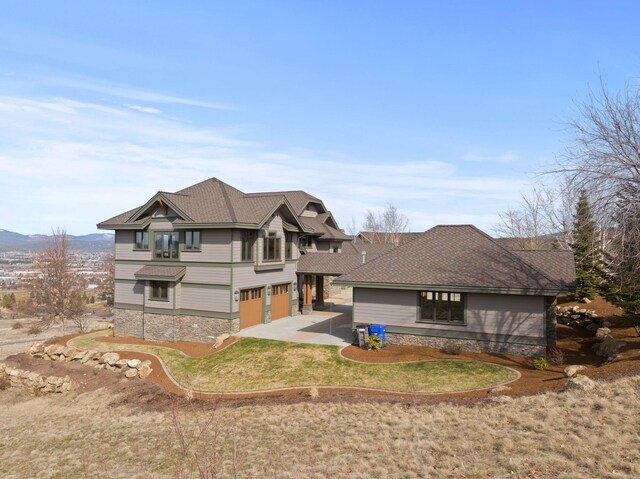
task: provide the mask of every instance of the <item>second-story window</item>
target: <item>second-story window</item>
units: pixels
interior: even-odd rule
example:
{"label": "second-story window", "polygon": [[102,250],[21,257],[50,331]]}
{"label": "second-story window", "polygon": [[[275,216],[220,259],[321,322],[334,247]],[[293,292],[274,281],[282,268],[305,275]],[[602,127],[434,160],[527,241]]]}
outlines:
{"label": "second-story window", "polygon": [[179,232],[155,232],[155,251],[154,256],[158,259],[179,259]]}
{"label": "second-story window", "polygon": [[189,231],[185,231],[185,238],[184,249],[187,251],[201,251],[201,231],[193,231],[187,230]]}
{"label": "second-story window", "polygon": [[253,260],[253,248],[255,236],[255,233],[251,231],[243,231],[241,238],[241,261],[249,261]]}
{"label": "second-story window", "polygon": [[149,240],[148,231],[136,231],[135,234],[135,249],[149,250]]}
{"label": "second-story window", "polygon": [[263,261],[276,261],[281,259],[281,238],[277,237],[277,232],[270,232],[265,236],[263,246]]}
{"label": "second-story window", "polygon": [[293,257],[293,233],[286,233],[285,246],[285,258],[288,259],[292,259]]}

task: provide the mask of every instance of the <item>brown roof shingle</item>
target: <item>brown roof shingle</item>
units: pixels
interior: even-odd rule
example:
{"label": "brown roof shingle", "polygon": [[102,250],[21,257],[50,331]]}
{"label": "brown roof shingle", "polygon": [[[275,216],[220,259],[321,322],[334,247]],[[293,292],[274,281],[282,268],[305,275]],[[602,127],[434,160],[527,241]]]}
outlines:
{"label": "brown roof shingle", "polygon": [[435,226],[413,240],[361,266],[339,278],[340,283],[399,285],[421,287],[448,287],[480,289],[490,291],[526,291],[547,292],[553,294],[565,289],[558,280],[553,279],[542,271],[500,245],[487,235],[472,225]]}

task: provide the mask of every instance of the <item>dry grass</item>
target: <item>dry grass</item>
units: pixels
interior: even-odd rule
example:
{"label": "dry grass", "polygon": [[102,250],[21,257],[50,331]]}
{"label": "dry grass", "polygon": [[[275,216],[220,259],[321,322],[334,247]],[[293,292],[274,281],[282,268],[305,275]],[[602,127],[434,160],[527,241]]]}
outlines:
{"label": "dry grass", "polygon": [[[504,477],[535,478],[561,477],[640,478],[640,418],[637,399],[640,394],[640,377],[599,384],[593,392],[554,393],[467,406],[444,403],[414,406],[398,404],[347,403],[315,403],[310,399],[306,403],[267,406],[255,405],[233,408],[217,407],[214,425],[222,432],[218,442],[221,466],[229,478],[232,452],[229,431],[237,436],[239,477],[318,478],[432,478],[500,478]],[[78,396],[52,396],[29,399],[17,398],[13,391],[0,392],[0,474],[5,479],[35,477],[67,478],[72,477],[143,478],[198,477],[186,474],[184,458],[174,432],[171,412],[142,412],[129,406],[109,406],[110,392],[100,390]],[[180,414],[187,434],[197,430],[193,418],[206,416],[207,410],[196,414],[187,407]]]}
{"label": "dry grass", "polygon": [[470,360],[443,360],[421,361],[410,363],[365,364],[349,361],[339,356],[337,347],[301,344],[254,338],[242,338],[238,342],[218,353],[202,357],[188,357],[173,349],[159,346],[125,345],[95,341],[100,335],[111,334],[103,331],[74,338],[69,344],[85,349],[117,350],[122,349],[151,352],[161,357],[174,378],[182,385],[195,390],[217,392],[242,392],[276,388],[310,386],[329,386],[366,387],[408,392],[442,393],[487,388],[516,379],[518,374],[513,370],[499,365]]}

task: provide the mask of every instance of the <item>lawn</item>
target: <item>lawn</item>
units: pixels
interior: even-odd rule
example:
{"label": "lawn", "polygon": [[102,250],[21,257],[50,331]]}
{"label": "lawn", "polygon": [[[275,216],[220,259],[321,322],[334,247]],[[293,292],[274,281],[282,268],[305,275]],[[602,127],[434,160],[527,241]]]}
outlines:
{"label": "lawn", "polygon": [[77,348],[99,350],[129,350],[153,353],[161,358],[176,381],[186,387],[202,391],[221,392],[244,392],[275,388],[314,386],[339,386],[376,388],[404,392],[439,393],[452,392],[491,387],[514,379],[518,376],[514,370],[498,365],[468,360],[436,360],[399,364],[364,364],[352,362],[341,357],[336,346],[321,346],[252,338],[243,338],[233,345],[217,353],[197,358],[188,357],[176,350],[159,346],[148,346],[107,343],[96,341],[100,336],[111,335],[109,331],[100,331],[74,338],[69,344]]}

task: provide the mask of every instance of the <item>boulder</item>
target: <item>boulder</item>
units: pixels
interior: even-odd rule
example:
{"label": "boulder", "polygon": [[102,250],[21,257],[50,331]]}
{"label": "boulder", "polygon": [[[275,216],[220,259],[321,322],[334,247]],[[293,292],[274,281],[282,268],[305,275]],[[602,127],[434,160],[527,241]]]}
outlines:
{"label": "boulder", "polygon": [[606,336],[611,334],[611,330],[607,327],[602,327],[597,329],[596,334],[596,339],[599,341],[603,341]]}
{"label": "boulder", "polygon": [[152,370],[150,364],[142,364],[138,370],[138,374],[141,379],[145,379],[146,378],[151,374]]}
{"label": "boulder", "polygon": [[571,378],[577,375],[578,372],[582,370],[586,369],[586,366],[580,365],[570,365],[564,368],[564,373],[566,377]]}
{"label": "boulder", "polygon": [[594,323],[591,323],[587,325],[586,329],[591,332],[596,332],[598,328],[598,325]]}
{"label": "boulder", "polygon": [[30,348],[29,352],[31,355],[40,354],[44,353],[45,348],[44,343],[40,342],[36,342],[35,344],[34,342]]}
{"label": "boulder", "polygon": [[132,359],[127,361],[127,366],[130,368],[138,369],[142,364],[142,361],[138,359]]}
{"label": "boulder", "polygon": [[224,333],[217,336],[213,345],[213,349],[216,349],[222,346],[223,342],[230,337],[230,335],[226,333]]}
{"label": "boulder", "polygon": [[611,322],[604,320],[603,320],[601,324],[602,324],[602,327],[611,328],[612,324]]}
{"label": "boulder", "polygon": [[7,368],[6,364],[4,363],[0,363],[0,373],[4,373]]}
{"label": "boulder", "polygon": [[121,359],[117,361],[114,366],[117,368],[121,369],[126,368],[128,364],[128,360],[124,359]]}
{"label": "boulder", "polygon": [[96,352],[92,350],[88,350],[87,352],[86,350],[83,356],[80,360],[81,363],[84,364],[88,362],[93,359],[96,353]]}
{"label": "boulder", "polygon": [[622,346],[626,344],[622,341],[618,341],[610,335],[606,335],[600,343],[596,343],[594,346],[595,351],[597,355],[607,358],[617,356]]}
{"label": "boulder", "polygon": [[589,391],[595,388],[596,383],[589,378],[583,375],[576,375],[570,378],[565,385],[564,388],[565,391],[571,390],[584,391]]}
{"label": "boulder", "polygon": [[113,352],[109,352],[102,355],[99,360],[99,364],[105,364],[109,366],[114,366],[120,359],[120,357],[118,353]]}
{"label": "boulder", "polygon": [[136,378],[138,375],[138,370],[134,368],[130,368],[125,371],[125,377],[129,379]]}
{"label": "boulder", "polygon": [[591,300],[587,297],[585,297],[581,299],[581,302],[587,304],[591,303]]}

